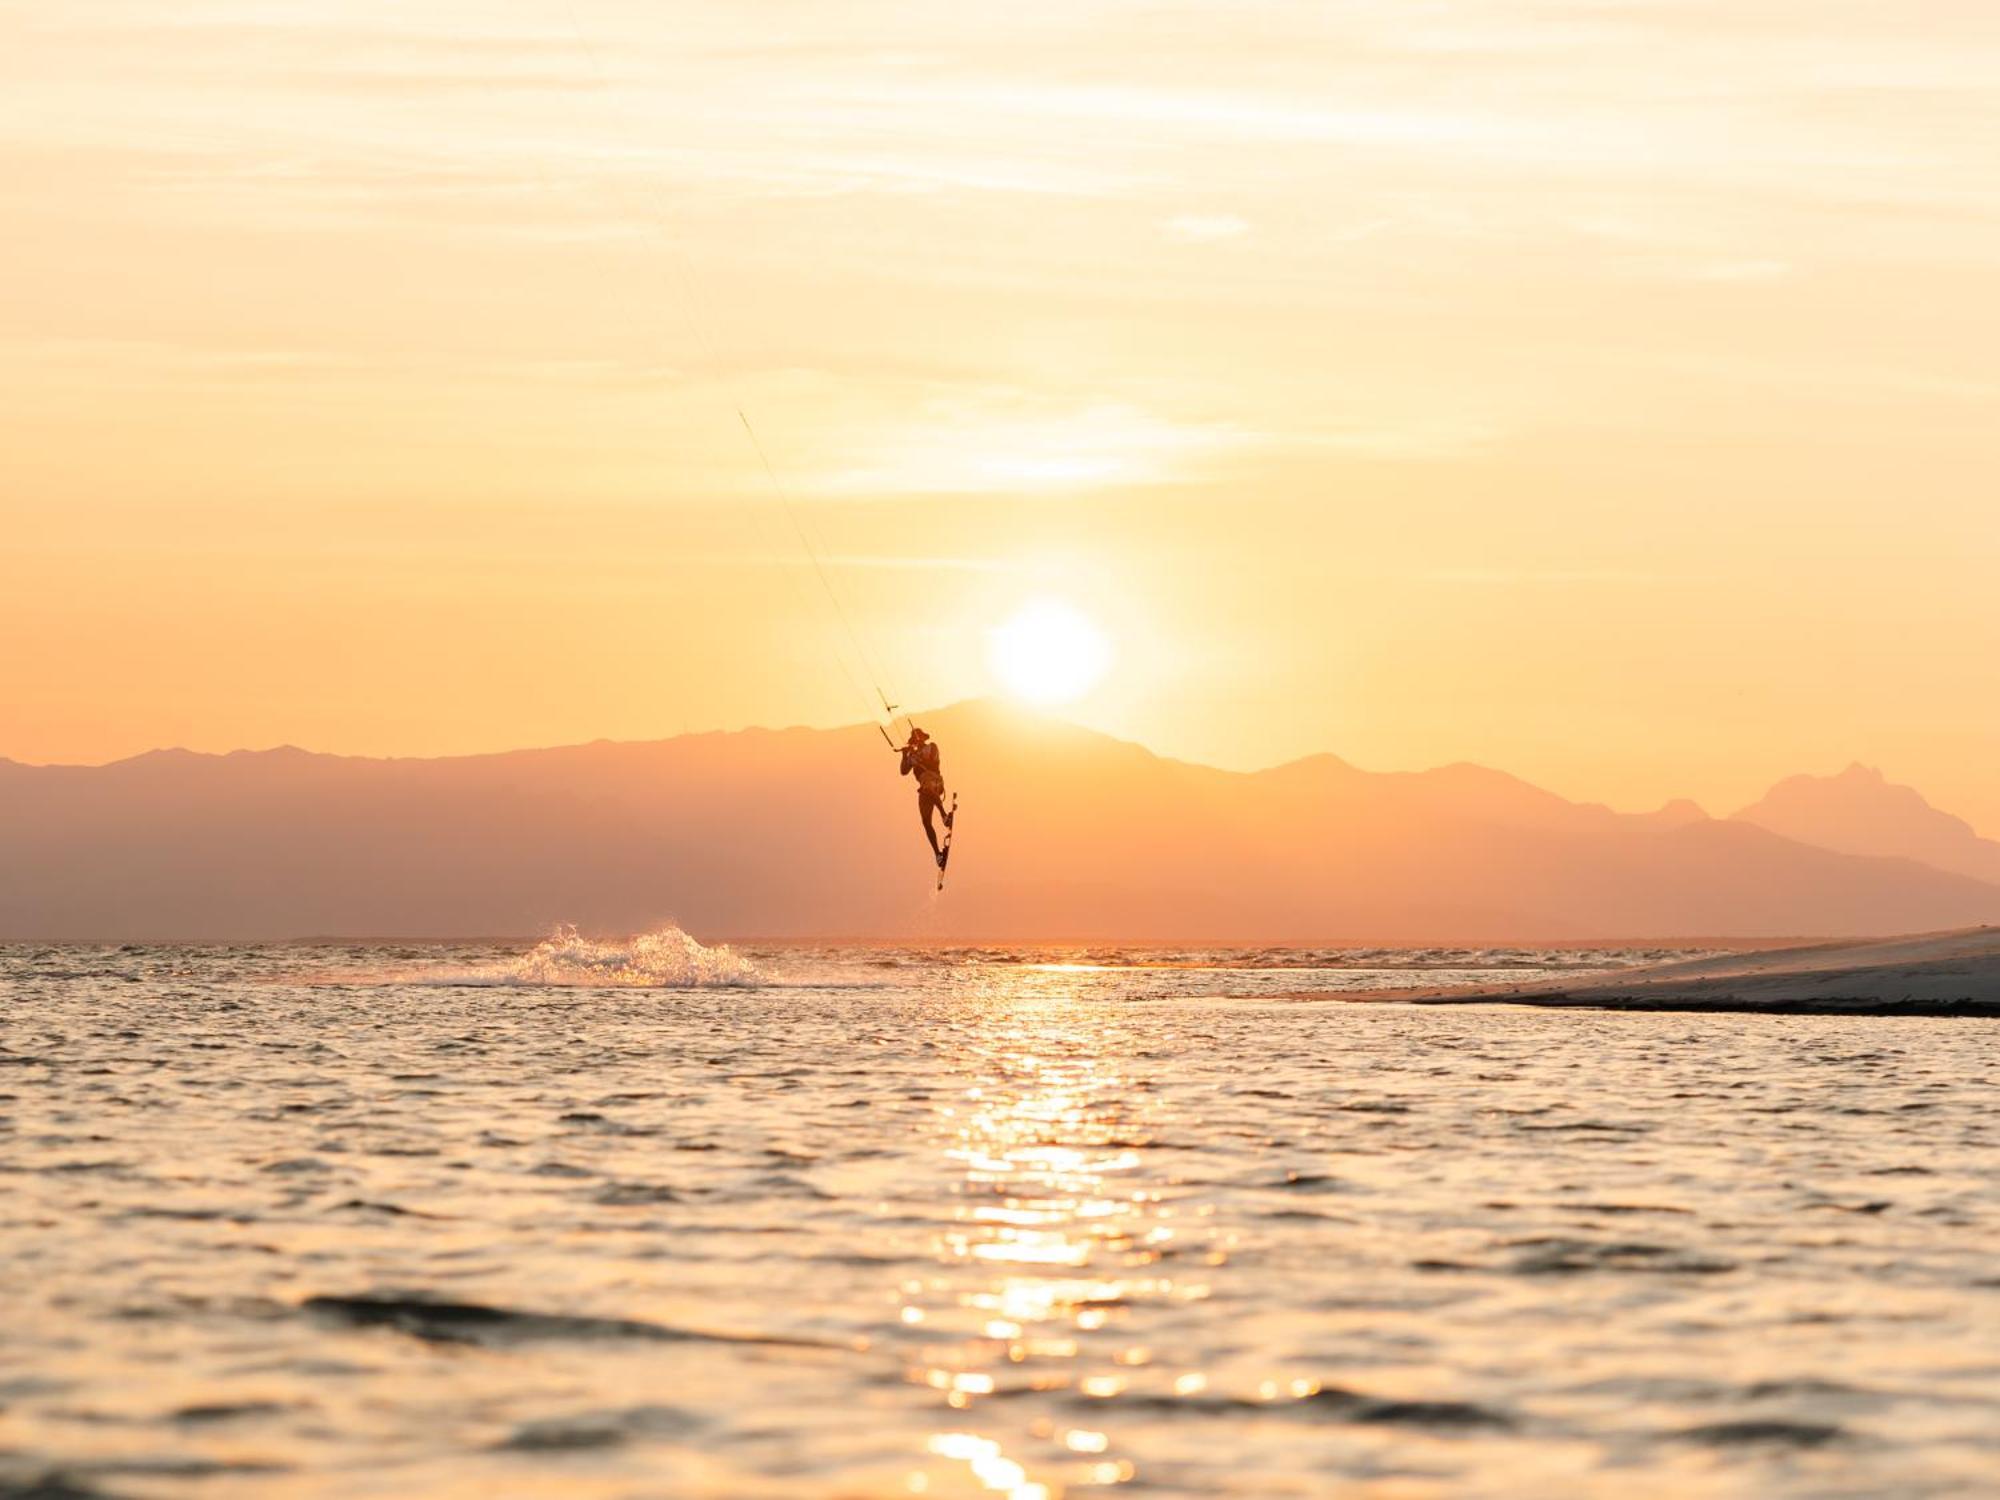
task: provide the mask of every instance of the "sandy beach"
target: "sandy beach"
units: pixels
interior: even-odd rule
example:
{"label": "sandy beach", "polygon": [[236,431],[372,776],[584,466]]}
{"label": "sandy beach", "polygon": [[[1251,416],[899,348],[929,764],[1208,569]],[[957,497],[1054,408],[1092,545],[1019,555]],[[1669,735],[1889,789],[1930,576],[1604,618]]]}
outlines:
{"label": "sandy beach", "polygon": [[1503,1003],[1630,1010],[1732,1011],[1807,1014],[2000,1015],[2000,928],[1983,927],[1884,940],[1836,942],[1672,962],[1581,983],[1533,983],[1442,988],[1395,998],[1430,1004]]}

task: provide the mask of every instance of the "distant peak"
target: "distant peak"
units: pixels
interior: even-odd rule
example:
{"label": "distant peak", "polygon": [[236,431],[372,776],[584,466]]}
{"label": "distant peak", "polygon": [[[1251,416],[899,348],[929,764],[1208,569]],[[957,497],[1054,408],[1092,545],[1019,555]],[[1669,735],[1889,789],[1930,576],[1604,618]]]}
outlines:
{"label": "distant peak", "polygon": [[1300,768],[1312,768],[1342,772],[1353,772],[1356,768],[1343,758],[1330,752],[1317,752],[1266,768],[1270,771],[1288,771]]}
{"label": "distant peak", "polygon": [[1856,761],[1835,775],[1795,775],[1777,783],[1757,802],[1741,810],[1734,817],[1804,843],[1848,854],[1912,859],[1954,873],[2000,884],[2000,842],[1982,839],[1968,822],[1932,805],[1917,788],[1889,780],[1880,769]]}
{"label": "distant peak", "polygon": [[936,708],[897,714],[897,725],[912,725],[946,733],[968,729],[981,734],[1045,736],[1051,734],[1079,735],[1111,740],[1115,738],[1055,711],[993,698],[972,698]]}
{"label": "distant peak", "polygon": [[1671,798],[1661,805],[1652,815],[1656,820],[1678,823],[1688,823],[1710,821],[1710,814],[1697,802],[1687,797]]}
{"label": "distant peak", "polygon": [[1828,793],[1844,793],[1871,797],[1886,792],[1915,794],[1911,789],[1889,781],[1880,769],[1855,761],[1837,773],[1823,774],[1804,772],[1784,777],[1769,788],[1763,800],[1805,797],[1821,797]]}
{"label": "distant peak", "polygon": [[920,710],[897,710],[897,721],[920,724],[927,719],[972,719],[995,720],[1020,723],[1056,723],[1067,724],[1074,722],[1053,710],[989,696],[971,698]]}

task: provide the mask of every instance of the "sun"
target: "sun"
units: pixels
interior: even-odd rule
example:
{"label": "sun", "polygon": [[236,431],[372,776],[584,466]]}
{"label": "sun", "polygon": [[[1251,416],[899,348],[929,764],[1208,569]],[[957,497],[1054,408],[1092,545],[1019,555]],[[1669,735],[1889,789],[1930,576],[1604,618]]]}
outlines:
{"label": "sun", "polygon": [[988,669],[1009,693],[1032,704],[1049,705],[1068,703],[1081,697],[1101,679],[1113,661],[1113,647],[1103,631],[1085,614],[1057,598],[1035,598],[1021,605],[1008,619],[987,633]]}

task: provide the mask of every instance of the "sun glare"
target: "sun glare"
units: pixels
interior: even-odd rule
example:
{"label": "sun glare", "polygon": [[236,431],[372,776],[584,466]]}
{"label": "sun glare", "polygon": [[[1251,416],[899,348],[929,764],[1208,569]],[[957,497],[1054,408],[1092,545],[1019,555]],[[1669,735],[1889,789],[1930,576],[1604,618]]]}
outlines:
{"label": "sun glare", "polygon": [[988,664],[993,675],[1010,694],[1034,704],[1051,705],[1074,701],[1096,684],[1111,665],[1114,651],[1106,635],[1088,616],[1060,600],[1045,598],[1028,601],[988,635]]}

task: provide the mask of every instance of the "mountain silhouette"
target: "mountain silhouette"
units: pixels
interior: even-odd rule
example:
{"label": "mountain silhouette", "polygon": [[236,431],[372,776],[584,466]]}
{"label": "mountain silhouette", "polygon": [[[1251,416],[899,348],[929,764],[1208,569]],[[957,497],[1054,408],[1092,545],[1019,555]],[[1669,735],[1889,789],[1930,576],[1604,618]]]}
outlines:
{"label": "mountain silhouette", "polygon": [[2000,882],[2000,842],[1981,838],[1967,822],[1933,807],[1915,789],[1889,782],[1879,770],[1856,763],[1834,776],[1795,775],[1776,784],[1760,801],[1735,813],[1735,818],[1805,843],[1846,853],[1903,857],[1990,882]]}
{"label": "mountain silhouette", "polygon": [[1326,755],[1251,774],[1191,764],[1058,720],[975,702],[919,716],[941,743],[945,776],[963,803],[950,889],[937,898],[911,789],[873,726],[745,731],[441,759],[365,759],[285,749],[215,755],[163,750],[97,768],[0,765],[0,937],[89,939],[527,936],[567,920],[601,933],[639,931],[672,919],[699,936],[1030,940],[1450,942],[1887,933],[2000,920],[2000,886],[1905,859],[1820,849],[1742,819],[1714,821],[1686,803],[1635,816],[1565,800],[1506,774],[1463,764],[1417,773],[1371,773]]}

